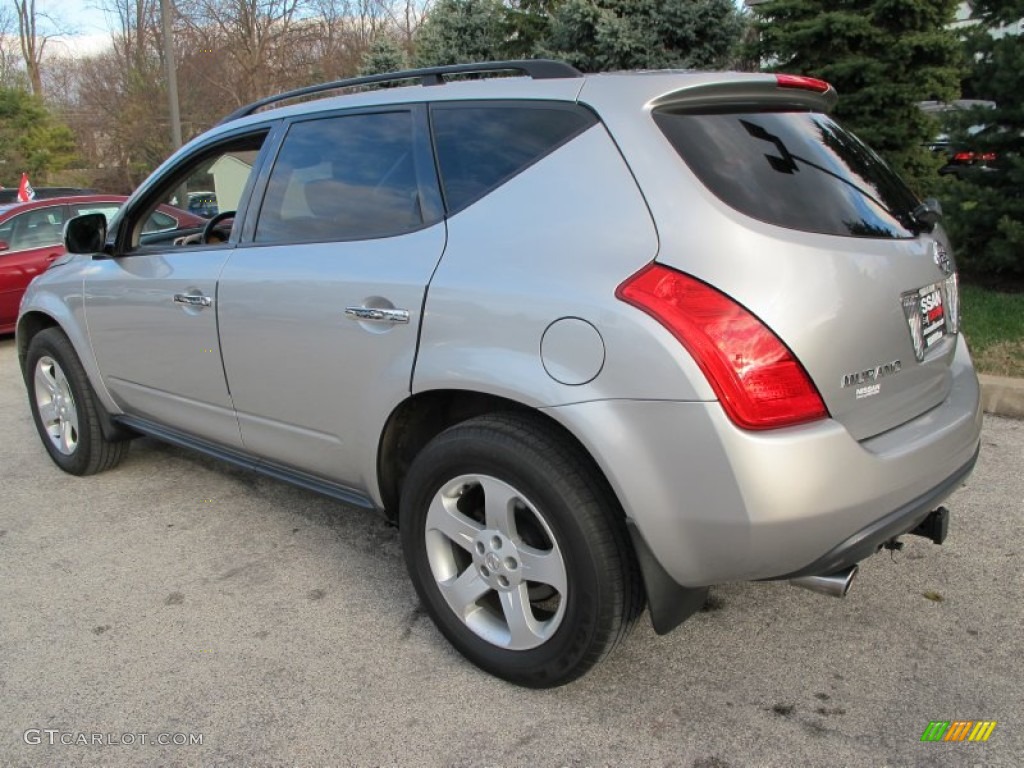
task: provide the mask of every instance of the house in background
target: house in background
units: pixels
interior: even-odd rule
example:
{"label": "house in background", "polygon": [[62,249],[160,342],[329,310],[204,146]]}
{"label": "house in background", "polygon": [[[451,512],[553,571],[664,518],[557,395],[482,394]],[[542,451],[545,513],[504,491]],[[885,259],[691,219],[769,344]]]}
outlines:
{"label": "house in background", "polygon": [[[976,25],[981,22],[973,17],[973,4],[968,1],[960,2],[956,14],[956,18],[950,27],[954,29],[968,28]],[[989,31],[992,36],[998,38],[1009,34],[1016,35],[1020,35],[1024,26],[1024,18],[1014,23],[990,29]]]}
{"label": "house in background", "polygon": [[220,211],[231,210],[236,210],[253,164],[245,158],[230,154],[223,154],[210,168],[209,173],[213,176],[217,205]]}

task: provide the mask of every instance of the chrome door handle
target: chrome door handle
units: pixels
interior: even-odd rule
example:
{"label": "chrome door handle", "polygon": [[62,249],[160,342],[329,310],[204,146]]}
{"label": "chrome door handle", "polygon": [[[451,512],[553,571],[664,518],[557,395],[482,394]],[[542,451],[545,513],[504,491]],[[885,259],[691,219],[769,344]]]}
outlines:
{"label": "chrome door handle", "polygon": [[409,323],[410,316],[408,310],[400,309],[392,309],[358,306],[354,306],[345,308],[345,313],[348,318],[354,320],[396,324],[405,324]]}
{"label": "chrome door handle", "polygon": [[174,294],[173,299],[174,303],[190,306],[199,307],[208,307],[212,305],[212,299],[201,294]]}

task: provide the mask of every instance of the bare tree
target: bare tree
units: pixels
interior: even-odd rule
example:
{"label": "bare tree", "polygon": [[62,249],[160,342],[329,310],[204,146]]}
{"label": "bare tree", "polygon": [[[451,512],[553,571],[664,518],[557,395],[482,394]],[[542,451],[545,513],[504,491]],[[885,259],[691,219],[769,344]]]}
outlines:
{"label": "bare tree", "polygon": [[402,0],[398,2],[389,2],[388,7],[388,14],[394,28],[401,37],[408,53],[411,52],[415,35],[424,21],[432,4],[429,0]]}
{"label": "bare tree", "polygon": [[0,87],[10,87],[16,85],[21,78],[20,63],[20,52],[18,48],[16,32],[18,25],[13,9],[5,5],[0,5]]}
{"label": "bare tree", "polygon": [[158,0],[102,0],[101,7],[113,27],[111,48],[99,53],[63,62],[48,53],[45,83],[53,83],[50,101],[60,109],[76,136],[81,156],[97,175],[89,184],[113,191],[129,191],[168,154],[170,147],[162,64],[163,53],[159,31]]}
{"label": "bare tree", "polygon": [[[289,88],[356,75],[374,41],[393,40],[408,53],[429,4],[427,0],[175,0],[173,45],[179,78],[182,127],[186,140],[213,125],[234,107]],[[111,49],[89,56],[58,60],[47,47],[42,86],[76,135],[80,153],[94,177],[90,185],[126,192],[141,181],[170,151],[164,60],[167,54],[160,30],[159,0],[92,0],[101,6],[113,28]],[[14,53],[12,72],[22,78],[20,56]],[[32,11],[35,0],[14,0]],[[10,13],[12,30],[18,19]]]}
{"label": "bare tree", "polygon": [[40,98],[43,94],[43,87],[41,71],[41,64],[46,44],[51,35],[39,34],[38,23],[40,16],[37,12],[35,0],[14,0],[15,9],[17,17],[20,46],[22,55],[32,92]]}
{"label": "bare tree", "polygon": [[100,7],[117,26],[112,35],[113,48],[123,62],[125,74],[130,70],[145,71],[152,65],[154,55],[160,51],[159,19],[159,0],[102,0]]}
{"label": "bare tree", "polygon": [[207,80],[218,88],[227,102],[240,105],[267,94],[291,81],[294,73],[281,64],[289,59],[289,45],[294,43],[294,33],[299,11],[299,0],[187,0],[181,4],[181,18],[203,45],[222,50],[229,70],[207,74]]}
{"label": "bare tree", "polygon": [[294,63],[304,74],[306,82],[321,80],[332,80],[351,75],[358,71],[363,56],[388,20],[382,0],[308,0],[305,9],[305,16],[301,24],[304,42],[303,48],[304,58]]}

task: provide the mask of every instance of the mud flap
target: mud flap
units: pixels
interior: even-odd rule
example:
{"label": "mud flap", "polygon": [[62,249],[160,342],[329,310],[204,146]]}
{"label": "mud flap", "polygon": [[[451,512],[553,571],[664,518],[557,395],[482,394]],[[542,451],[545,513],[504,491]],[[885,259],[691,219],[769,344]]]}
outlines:
{"label": "mud flap", "polygon": [[630,534],[640,567],[646,591],[648,606],[654,631],[660,635],[667,634],[703,607],[709,591],[708,587],[688,588],[680,585],[667,573],[654,556],[639,530],[630,519],[625,522]]}

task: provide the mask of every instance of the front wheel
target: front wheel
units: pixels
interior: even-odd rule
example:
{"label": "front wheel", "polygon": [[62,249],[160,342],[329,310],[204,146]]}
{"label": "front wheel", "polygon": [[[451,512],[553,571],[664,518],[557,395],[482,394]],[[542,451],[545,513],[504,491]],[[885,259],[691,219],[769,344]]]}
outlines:
{"label": "front wheel", "polygon": [[401,535],[407,566],[420,597],[439,629],[462,654],[484,670],[514,683],[536,688],[560,685],[579,677],[609,653],[630,628],[642,607],[641,585],[620,510],[608,487],[575,443],[537,416],[502,414],[473,419],[453,427],[436,437],[416,458],[404,483],[400,509]]}
{"label": "front wheel", "polygon": [[120,462],[128,450],[129,442],[108,440],[101,431],[99,407],[84,369],[67,337],[58,328],[48,328],[35,335],[29,344],[24,371],[33,418],[44,446],[54,462],[63,470],[73,475],[89,475],[111,468]]}

